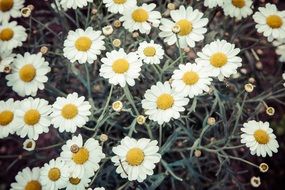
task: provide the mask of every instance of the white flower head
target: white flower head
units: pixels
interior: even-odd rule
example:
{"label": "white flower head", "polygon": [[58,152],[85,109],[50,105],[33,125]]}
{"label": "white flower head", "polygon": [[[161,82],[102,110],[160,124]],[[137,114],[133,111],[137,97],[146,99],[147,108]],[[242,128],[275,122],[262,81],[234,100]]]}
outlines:
{"label": "white flower head", "polygon": [[[285,62],[285,38],[281,39],[277,39],[276,41],[273,41],[273,45],[276,46],[276,50],[275,51],[278,56],[279,54],[279,61],[281,62]],[[1,68],[0,70],[1,72]]]}
{"label": "white flower head", "polygon": [[16,54],[13,54],[11,50],[0,49],[0,74],[2,71],[3,73],[6,67],[10,66],[14,59],[15,55]]}
{"label": "white flower head", "polygon": [[24,0],[1,0],[0,3],[0,22],[4,22],[10,20],[11,17],[14,18],[20,17],[21,15],[21,9],[23,8],[24,4]]}
{"label": "white flower head", "polygon": [[238,20],[245,18],[253,13],[252,7],[253,1],[251,0],[225,0],[223,5],[222,7],[224,11],[224,14],[229,16],[232,17],[236,18]]}
{"label": "white flower head", "polygon": [[123,14],[123,12],[128,11],[132,8],[136,6],[137,4],[137,0],[103,0],[103,2],[108,9],[109,12],[114,13],[118,13]]}
{"label": "white flower head", "polygon": [[66,8],[70,9],[69,8],[75,9],[80,8],[82,8],[88,5],[89,1],[91,3],[94,1],[92,0],[60,0],[60,2],[61,6],[65,9]]}
{"label": "white flower head", "polygon": [[222,6],[225,0],[204,0],[204,6],[211,8],[213,8],[218,6]]}
{"label": "white flower head", "polygon": [[161,45],[157,44],[156,45],[152,39],[149,43],[145,41],[140,43],[137,52],[140,58],[141,59],[142,59],[144,63],[149,64],[160,64],[160,62],[163,58],[164,54],[164,51]]}
{"label": "white flower head", "polygon": [[21,171],[19,171],[15,178],[16,182],[12,183],[11,186],[10,190],[17,190],[22,189],[29,190],[31,189],[36,190],[40,190],[42,189],[42,185],[39,180],[41,169],[38,167],[32,168],[31,170],[28,166]]}

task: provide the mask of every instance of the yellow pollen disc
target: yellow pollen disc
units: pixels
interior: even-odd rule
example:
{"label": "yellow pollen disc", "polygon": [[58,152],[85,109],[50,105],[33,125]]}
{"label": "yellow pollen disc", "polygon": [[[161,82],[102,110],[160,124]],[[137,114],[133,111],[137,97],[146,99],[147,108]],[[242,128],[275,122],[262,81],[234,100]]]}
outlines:
{"label": "yellow pollen disc", "polygon": [[268,16],[266,20],[267,24],[268,25],[272,28],[274,29],[279,28],[283,25],[283,22],[281,17],[277,15],[272,15]]}
{"label": "yellow pollen disc", "polygon": [[61,113],[62,117],[64,117],[66,119],[72,119],[77,116],[78,112],[78,110],[77,106],[76,106],[73,104],[67,104],[62,108]]}
{"label": "yellow pollen disc", "polygon": [[239,8],[243,8],[245,5],[245,0],[232,0],[232,4],[236,7]]}
{"label": "yellow pollen disc", "polygon": [[4,111],[0,112],[0,124],[1,126],[5,126],[7,125],[13,120],[14,116],[13,112],[9,111]]}
{"label": "yellow pollen disc", "polygon": [[78,51],[82,51],[85,52],[89,50],[92,44],[92,42],[90,38],[88,37],[81,37],[77,39],[75,43],[75,46]]}
{"label": "yellow pollen disc", "polygon": [[27,125],[34,125],[38,123],[40,119],[41,115],[40,115],[39,111],[38,111],[34,109],[31,109],[27,111],[24,116],[24,120]]}
{"label": "yellow pollen disc", "polygon": [[126,157],[126,161],[127,161],[129,165],[133,166],[137,166],[141,164],[143,161],[145,156],[143,151],[139,148],[134,148],[130,149],[127,153]]}
{"label": "yellow pollen disc", "polygon": [[214,54],[210,57],[210,61],[211,65],[215,66],[213,67],[217,67],[219,68],[223,66],[227,63],[228,59],[226,55],[225,54],[221,52],[218,52]]}
{"label": "yellow pollen disc", "polygon": [[199,78],[199,76],[196,72],[190,71],[189,71],[185,73],[182,78],[183,82],[188,85],[192,85],[198,82]]}
{"label": "yellow pollen disc", "polygon": [[125,0],[114,0],[112,1],[116,4],[123,4],[127,1]]}
{"label": "yellow pollen disc", "polygon": [[54,167],[55,168],[51,168],[48,173],[48,176],[51,181],[56,181],[60,178],[61,174],[60,170],[58,168]]}
{"label": "yellow pollen disc", "polygon": [[178,35],[183,36],[185,36],[191,33],[193,28],[192,25],[192,23],[186,19],[183,19],[179,21],[175,24],[179,26],[180,30],[180,33],[179,31]]}
{"label": "yellow pollen disc", "polygon": [[10,28],[4,28],[6,29],[2,29],[0,33],[0,39],[3,41],[8,41],[12,39],[14,35],[14,31]]}
{"label": "yellow pollen disc", "polygon": [[0,0],[0,10],[3,12],[9,11],[13,6],[14,5],[14,1],[12,0]]}
{"label": "yellow pollen disc", "polygon": [[119,59],[115,61],[114,61],[112,65],[112,68],[115,73],[121,74],[126,72],[126,70],[127,72],[129,68],[129,64],[127,60],[125,59]]}
{"label": "yellow pollen disc", "polygon": [[150,47],[146,47],[143,52],[144,52],[144,55],[148,57],[152,57],[156,55],[156,49],[154,47],[148,46]]}
{"label": "yellow pollen disc", "polygon": [[148,20],[149,16],[147,11],[141,8],[137,8],[139,9],[134,10],[132,14],[132,17],[135,22],[144,22]]}
{"label": "yellow pollen disc", "polygon": [[173,97],[169,94],[165,94],[167,93],[161,95],[157,98],[156,105],[157,103],[157,108],[162,110],[166,110],[172,107],[174,103],[174,101]]}
{"label": "yellow pollen disc", "polygon": [[26,64],[28,65],[24,65],[19,71],[19,76],[22,81],[26,82],[30,82],[34,79],[36,75],[36,71],[35,67],[31,64]]}
{"label": "yellow pollen disc", "polygon": [[41,184],[37,181],[36,180],[32,180],[28,182],[25,187],[25,190],[41,190],[42,188]]}
{"label": "yellow pollen disc", "polygon": [[80,183],[81,179],[77,178],[71,178],[73,177],[69,178],[69,182],[74,185],[76,185]]}
{"label": "yellow pollen disc", "polygon": [[72,159],[76,164],[80,164],[81,165],[85,163],[89,158],[89,152],[86,148],[82,147],[75,153],[73,153],[72,158]]}
{"label": "yellow pollen disc", "polygon": [[267,144],[269,141],[269,136],[266,131],[262,130],[263,129],[259,129],[255,131],[254,136],[255,140],[260,144]]}

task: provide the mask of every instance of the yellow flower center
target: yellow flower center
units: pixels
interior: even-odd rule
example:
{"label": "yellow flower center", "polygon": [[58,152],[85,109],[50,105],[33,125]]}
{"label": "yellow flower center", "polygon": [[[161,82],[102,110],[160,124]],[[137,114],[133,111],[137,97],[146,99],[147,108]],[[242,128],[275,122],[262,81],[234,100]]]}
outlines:
{"label": "yellow flower center", "polygon": [[33,144],[31,141],[26,144],[26,148],[31,148]]}
{"label": "yellow flower center", "polygon": [[81,179],[77,178],[75,178],[71,177],[70,179],[69,177],[69,182],[74,185],[78,185],[80,183]]}
{"label": "yellow flower center", "polygon": [[89,158],[89,152],[86,148],[82,147],[76,152],[74,154],[73,152],[72,159],[76,164],[80,164],[81,165],[85,163]]}
{"label": "yellow flower center", "polygon": [[192,25],[192,23],[186,19],[182,19],[175,24],[178,26],[179,26],[180,30],[178,34],[178,35],[183,36],[185,36],[191,33],[193,28]]}
{"label": "yellow flower center", "polygon": [[51,168],[48,173],[48,176],[51,181],[56,181],[60,178],[61,174],[60,170],[58,168],[54,167],[55,168]]}
{"label": "yellow flower center", "polygon": [[26,64],[28,65],[24,65],[19,71],[19,76],[22,81],[26,82],[30,82],[34,79],[36,75],[36,71],[35,67],[31,64]]}
{"label": "yellow flower center", "polygon": [[269,141],[269,136],[266,131],[262,130],[263,129],[259,129],[255,131],[254,136],[256,141],[260,144],[267,144]]}
{"label": "yellow flower center", "polygon": [[199,78],[199,76],[196,72],[190,71],[189,71],[185,73],[182,78],[183,82],[188,85],[192,85],[198,82]]}
{"label": "yellow flower center", "polygon": [[236,7],[239,8],[243,8],[245,5],[245,0],[232,0],[232,4]]}
{"label": "yellow flower center", "polygon": [[41,115],[40,115],[39,111],[38,111],[34,109],[31,109],[27,111],[24,116],[24,120],[27,125],[34,125],[38,123],[40,119]]}
{"label": "yellow flower center", "polygon": [[76,115],[77,117],[78,111],[77,105],[76,107],[74,104],[73,104],[66,104],[62,109],[61,111],[61,115],[66,119],[73,119]]}
{"label": "yellow flower center", "polygon": [[277,15],[272,15],[268,16],[266,20],[267,24],[268,25],[272,28],[274,29],[279,28],[283,25],[283,22],[281,17]]}
{"label": "yellow flower center", "polygon": [[168,109],[172,107],[174,103],[174,101],[173,97],[169,94],[165,94],[167,93],[163,94],[158,97],[156,102],[158,110],[159,109],[164,110]]}
{"label": "yellow flower center", "polygon": [[0,124],[1,126],[5,126],[9,124],[13,120],[14,116],[13,112],[7,110],[5,111],[0,112]]}
{"label": "yellow flower center", "polygon": [[32,180],[28,182],[25,187],[25,190],[41,190],[42,188],[41,183],[40,185],[39,181],[35,180]]}
{"label": "yellow flower center", "polygon": [[127,1],[125,0],[114,0],[112,1],[116,4],[123,4]]}
{"label": "yellow flower center", "polygon": [[149,16],[147,11],[142,8],[137,8],[137,9],[133,11],[132,16],[133,20],[136,22],[144,22],[148,20]]}
{"label": "yellow flower center", "polygon": [[0,10],[3,12],[9,11],[13,6],[14,5],[14,1],[12,0],[0,0]]}
{"label": "yellow flower center", "polygon": [[145,156],[143,151],[139,148],[134,148],[130,149],[127,153],[126,157],[126,161],[127,161],[129,165],[133,166],[137,166],[141,164],[144,160],[144,158]]}
{"label": "yellow flower center", "polygon": [[2,29],[0,33],[0,39],[3,41],[8,41],[12,39],[14,35],[14,31],[10,28],[4,28],[6,29]]}
{"label": "yellow flower center", "polygon": [[90,38],[88,37],[81,37],[77,39],[75,43],[75,46],[78,51],[82,51],[85,52],[89,50],[92,44],[92,42]]}
{"label": "yellow flower center", "polygon": [[148,46],[150,47],[146,47],[143,52],[144,52],[144,55],[148,57],[152,57],[156,55],[156,49],[154,47]]}
{"label": "yellow flower center", "polygon": [[121,74],[126,72],[126,70],[127,72],[129,68],[129,64],[127,60],[125,59],[119,59],[115,61],[114,61],[112,65],[112,68],[115,73]]}
{"label": "yellow flower center", "polygon": [[218,67],[219,68],[223,66],[227,63],[228,59],[226,55],[225,54],[221,52],[218,52],[214,54],[210,57],[210,62],[214,67]]}

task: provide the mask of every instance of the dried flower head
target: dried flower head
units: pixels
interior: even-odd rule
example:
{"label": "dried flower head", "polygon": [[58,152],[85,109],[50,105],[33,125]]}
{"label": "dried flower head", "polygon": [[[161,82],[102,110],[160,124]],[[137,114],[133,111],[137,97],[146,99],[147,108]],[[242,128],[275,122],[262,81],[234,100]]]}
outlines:
{"label": "dried flower head", "polygon": [[121,40],[119,39],[114,39],[112,43],[115,47],[120,47],[121,45]]}
{"label": "dried flower head", "polygon": [[49,50],[48,47],[44,46],[43,45],[40,49],[40,51],[42,54],[46,54],[48,51]]}
{"label": "dried flower head", "polygon": [[172,27],[172,31],[177,34],[179,33],[181,29],[179,25],[175,25]]}
{"label": "dried flower head", "polygon": [[201,158],[202,152],[199,150],[195,150],[194,153],[195,157],[199,158],[200,156]]}
{"label": "dried flower head", "polygon": [[171,10],[175,10],[176,6],[174,3],[168,3],[167,6],[168,9]]}
{"label": "dried flower head", "polygon": [[21,15],[24,17],[29,17],[31,14],[32,10],[30,8],[26,7],[25,7],[21,9]]}
{"label": "dried flower head", "polygon": [[267,115],[272,116],[275,114],[275,109],[272,107],[267,107],[266,112]]}
{"label": "dried flower head", "polygon": [[143,125],[145,123],[146,119],[146,117],[142,115],[138,115],[140,116],[137,116],[136,121],[139,125]]}
{"label": "dried flower head", "polygon": [[103,29],[102,30],[104,35],[107,36],[111,35],[113,32],[113,27],[110,25],[103,27]]}
{"label": "dried flower head", "polygon": [[257,177],[253,176],[250,181],[251,185],[254,187],[259,187],[261,183],[260,177]]}
{"label": "dried flower head", "polygon": [[35,149],[36,143],[34,140],[30,139],[26,139],[23,143],[23,149],[28,150],[26,151],[31,151]]}
{"label": "dried flower head", "polygon": [[254,90],[254,86],[250,83],[246,84],[244,86],[245,91],[249,93],[250,93]]}
{"label": "dried flower head", "polygon": [[121,111],[123,107],[123,103],[120,101],[116,101],[112,103],[112,109],[117,112],[120,112]]}
{"label": "dried flower head", "polygon": [[209,117],[207,121],[207,124],[211,126],[216,124],[216,121],[214,117]]}
{"label": "dried flower head", "polygon": [[115,20],[113,24],[115,28],[120,28],[122,25],[121,21],[119,20]]}
{"label": "dried flower head", "polygon": [[261,163],[259,166],[260,172],[265,173],[269,170],[269,168],[268,164],[264,163]]}
{"label": "dried flower head", "polygon": [[101,142],[106,142],[108,139],[108,135],[104,134],[101,134],[99,138]]}

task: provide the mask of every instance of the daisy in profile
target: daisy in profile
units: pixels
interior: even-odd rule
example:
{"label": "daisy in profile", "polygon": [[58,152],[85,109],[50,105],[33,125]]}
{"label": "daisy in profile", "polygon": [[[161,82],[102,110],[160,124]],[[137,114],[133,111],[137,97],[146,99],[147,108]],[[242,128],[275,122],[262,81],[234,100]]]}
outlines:
{"label": "daisy in profile", "polygon": [[238,18],[236,19],[239,20],[243,18],[245,18],[253,13],[252,6],[253,1],[251,0],[225,0],[223,5],[222,7],[224,11],[224,14],[227,16]]}
{"label": "daisy in profile", "polygon": [[12,73],[6,76],[7,81],[8,79],[7,85],[12,87],[13,91],[15,91],[18,95],[23,96],[36,96],[38,89],[43,90],[44,88],[44,83],[48,81],[48,77],[45,75],[51,71],[51,69],[48,62],[46,62],[41,53],[35,54],[31,54],[26,52],[23,56],[19,54],[17,56],[13,62],[12,67]]}
{"label": "daisy in profile", "polygon": [[21,9],[23,8],[24,4],[24,0],[1,0],[0,3],[0,22],[2,22],[10,20],[11,17],[14,18],[20,17],[21,15]]}
{"label": "daisy in profile", "polygon": [[144,94],[145,99],[142,100],[142,106],[145,110],[145,114],[148,115],[150,120],[157,121],[159,125],[161,125],[165,122],[169,122],[171,118],[177,119],[181,116],[179,112],[185,111],[185,110],[184,106],[188,104],[189,100],[189,99],[184,97],[183,93],[178,93],[170,86],[169,82],[165,82],[164,84],[160,82],[157,82],[155,86],[154,84],[150,89],[146,91],[145,96]]}
{"label": "daisy in profile", "polygon": [[125,11],[129,11],[129,10],[137,5],[137,0],[103,0],[103,2],[108,9],[109,12],[114,13],[118,13],[122,14]]}
{"label": "daisy in profile", "polygon": [[100,70],[100,76],[104,78],[109,80],[109,83],[116,85],[118,85],[118,84],[122,87],[126,86],[126,84],[133,86],[135,85],[135,80],[133,80],[138,78],[140,74],[142,63],[138,56],[135,52],[128,53],[128,55],[122,48],[118,50],[119,51],[115,50],[106,53],[106,57],[101,59],[102,64]]}
{"label": "daisy in profile", "polygon": [[80,178],[87,178],[93,175],[94,175],[95,170],[96,172],[99,168],[99,164],[98,164],[101,160],[101,159],[105,158],[105,154],[102,151],[102,147],[100,146],[98,141],[93,138],[89,138],[83,145],[83,140],[81,135],[77,135],[79,136],[73,136],[73,138],[67,141],[65,145],[63,145],[61,154],[60,155],[62,160],[66,162],[67,166],[71,169],[71,176],[75,178],[77,177]]}
{"label": "daisy in profile", "polygon": [[242,59],[236,55],[240,52],[240,48],[235,48],[235,44],[231,44],[224,40],[217,40],[207,45],[202,49],[202,52],[197,52],[198,58],[195,60],[198,65],[200,64],[209,69],[209,71],[213,77],[218,77],[219,80],[223,80],[225,76],[226,78],[230,77],[230,75],[238,73],[237,72],[237,68],[241,67],[242,65]]}
{"label": "daisy in profile", "polygon": [[210,86],[212,79],[208,76],[210,75],[209,70],[201,65],[197,64],[188,63],[185,65],[179,65],[179,69],[175,70],[173,75],[172,76],[173,80],[171,84],[175,91],[183,94],[192,98],[195,96],[202,94],[204,92],[208,92],[209,90],[209,84]]}
{"label": "daisy in profile", "polygon": [[31,170],[28,166],[21,171],[19,171],[15,178],[16,182],[12,183],[11,186],[10,190],[42,190],[42,185],[39,180],[41,169],[38,167],[32,168]]}
{"label": "daisy in profile", "polygon": [[7,137],[9,134],[13,134],[15,131],[15,123],[17,123],[17,119],[15,116],[15,110],[18,109],[19,105],[19,101],[14,101],[13,99],[9,99],[6,101],[0,101],[0,139]]}
{"label": "daisy in profile", "polygon": [[152,39],[149,43],[145,41],[146,42],[141,42],[137,51],[138,55],[139,55],[140,59],[142,59],[144,63],[149,64],[160,64],[161,59],[163,59],[164,53],[164,51],[161,45],[157,44],[156,45]]}
{"label": "daisy in profile", "polygon": [[70,170],[66,165],[64,162],[59,159],[52,159],[41,168],[41,172],[40,181],[43,187],[43,189],[50,190],[56,190],[61,189],[66,187],[69,179]]}
{"label": "daisy in profile", "polygon": [[157,146],[158,142],[155,140],[151,141],[150,139],[142,138],[138,140],[128,137],[122,139],[120,144],[112,149],[112,150],[116,155],[111,158],[111,159],[115,166],[117,166],[116,172],[121,175],[122,178],[128,178],[129,181],[137,180],[138,182],[142,182],[146,179],[148,175],[153,175],[153,169],[155,168],[155,164],[159,162],[162,156],[158,153],[159,147]]}
{"label": "daisy in profile", "polygon": [[91,181],[89,177],[81,177],[83,178],[77,177],[70,177],[67,183],[66,190],[81,190],[86,189],[89,185],[89,184]]}
{"label": "daisy in profile", "polygon": [[15,124],[16,130],[17,135],[18,135],[22,138],[27,137],[34,140],[38,140],[39,134],[46,133],[49,131],[50,122],[50,118],[49,115],[51,112],[51,107],[46,100],[38,98],[34,99],[30,97],[21,101],[21,102],[18,108],[15,112],[15,116],[17,117],[17,123]]}
{"label": "daisy in profile", "polygon": [[51,121],[55,128],[58,128],[60,132],[64,131],[73,133],[76,131],[77,127],[81,127],[85,125],[88,120],[89,122],[89,117],[91,114],[90,110],[91,106],[89,102],[85,101],[85,97],[83,96],[79,97],[77,93],[68,94],[67,98],[61,97],[57,97],[56,101],[53,105],[52,108]]}
{"label": "daisy in profile", "polygon": [[61,3],[62,7],[71,8],[73,9],[82,8],[88,5],[89,1],[91,3],[94,1],[92,0],[60,0],[60,5]]}
{"label": "daisy in profile", "polygon": [[[274,44],[272,45],[276,46],[276,50],[275,51],[278,56],[279,54],[279,61],[281,62],[285,62],[285,38],[283,39],[278,39],[272,43]],[[1,68],[0,70],[1,72]]]}
{"label": "daisy in profile", "polygon": [[217,7],[218,6],[222,6],[225,0],[205,0],[204,2],[204,6],[211,8]]}
{"label": "daisy in profile", "polygon": [[259,33],[263,33],[264,36],[268,38],[269,41],[273,41],[273,39],[280,39],[285,38],[285,11],[278,11],[276,5],[268,3],[263,7],[259,7],[258,9],[259,11],[254,14],[253,17],[254,21],[258,24],[256,24],[256,28]]}
{"label": "daisy in profile", "polygon": [[[185,48],[189,46],[191,47],[195,47],[195,43],[200,41],[204,39],[204,35],[207,31],[206,26],[208,22],[208,18],[201,18],[203,17],[203,13],[198,10],[192,10],[194,9],[190,6],[186,8],[184,6],[180,6],[179,10],[174,10],[170,11],[170,15],[172,19],[173,20],[166,19],[162,19],[160,28],[161,32],[159,34],[160,37],[165,39],[164,40],[168,45],[172,45],[178,42],[178,43],[181,48]],[[173,30],[174,28],[178,29],[177,33]]]}
{"label": "daisy in profile", "polygon": [[0,49],[0,73],[5,71],[5,68],[9,66],[11,66],[9,65],[13,62],[15,55],[16,54],[13,54],[11,50]]}
{"label": "daisy in profile", "polygon": [[272,156],[272,152],[277,153],[279,145],[276,139],[276,137],[273,133],[273,130],[269,127],[269,123],[267,122],[263,122],[259,121],[259,122],[252,120],[245,123],[243,124],[243,128],[240,129],[243,133],[241,136],[241,143],[245,144],[250,150],[252,155],[263,156],[261,157],[266,157],[266,155]]}
{"label": "daisy in profile", "polygon": [[97,56],[102,52],[100,51],[105,50],[104,41],[103,42],[104,37],[101,31],[96,31],[91,27],[89,27],[85,30],[81,29],[77,29],[74,31],[69,31],[67,38],[64,42],[63,56],[67,58],[73,63],[77,61],[81,64],[86,63],[92,64],[96,59],[97,61]]}
{"label": "daisy in profile", "polygon": [[148,4],[143,3],[142,6],[137,6],[130,8],[123,12],[123,16],[119,20],[123,22],[123,26],[130,32],[137,30],[144,34],[149,34],[152,26],[154,27],[158,27],[160,23],[161,16],[160,12],[154,10],[156,6],[154,3]]}
{"label": "daisy in profile", "polygon": [[19,25],[18,26],[16,21],[11,21],[13,22],[3,22],[1,26],[0,24],[0,49],[4,50],[11,50],[17,47],[22,46],[24,41],[26,41],[27,37],[26,31],[25,28]]}

